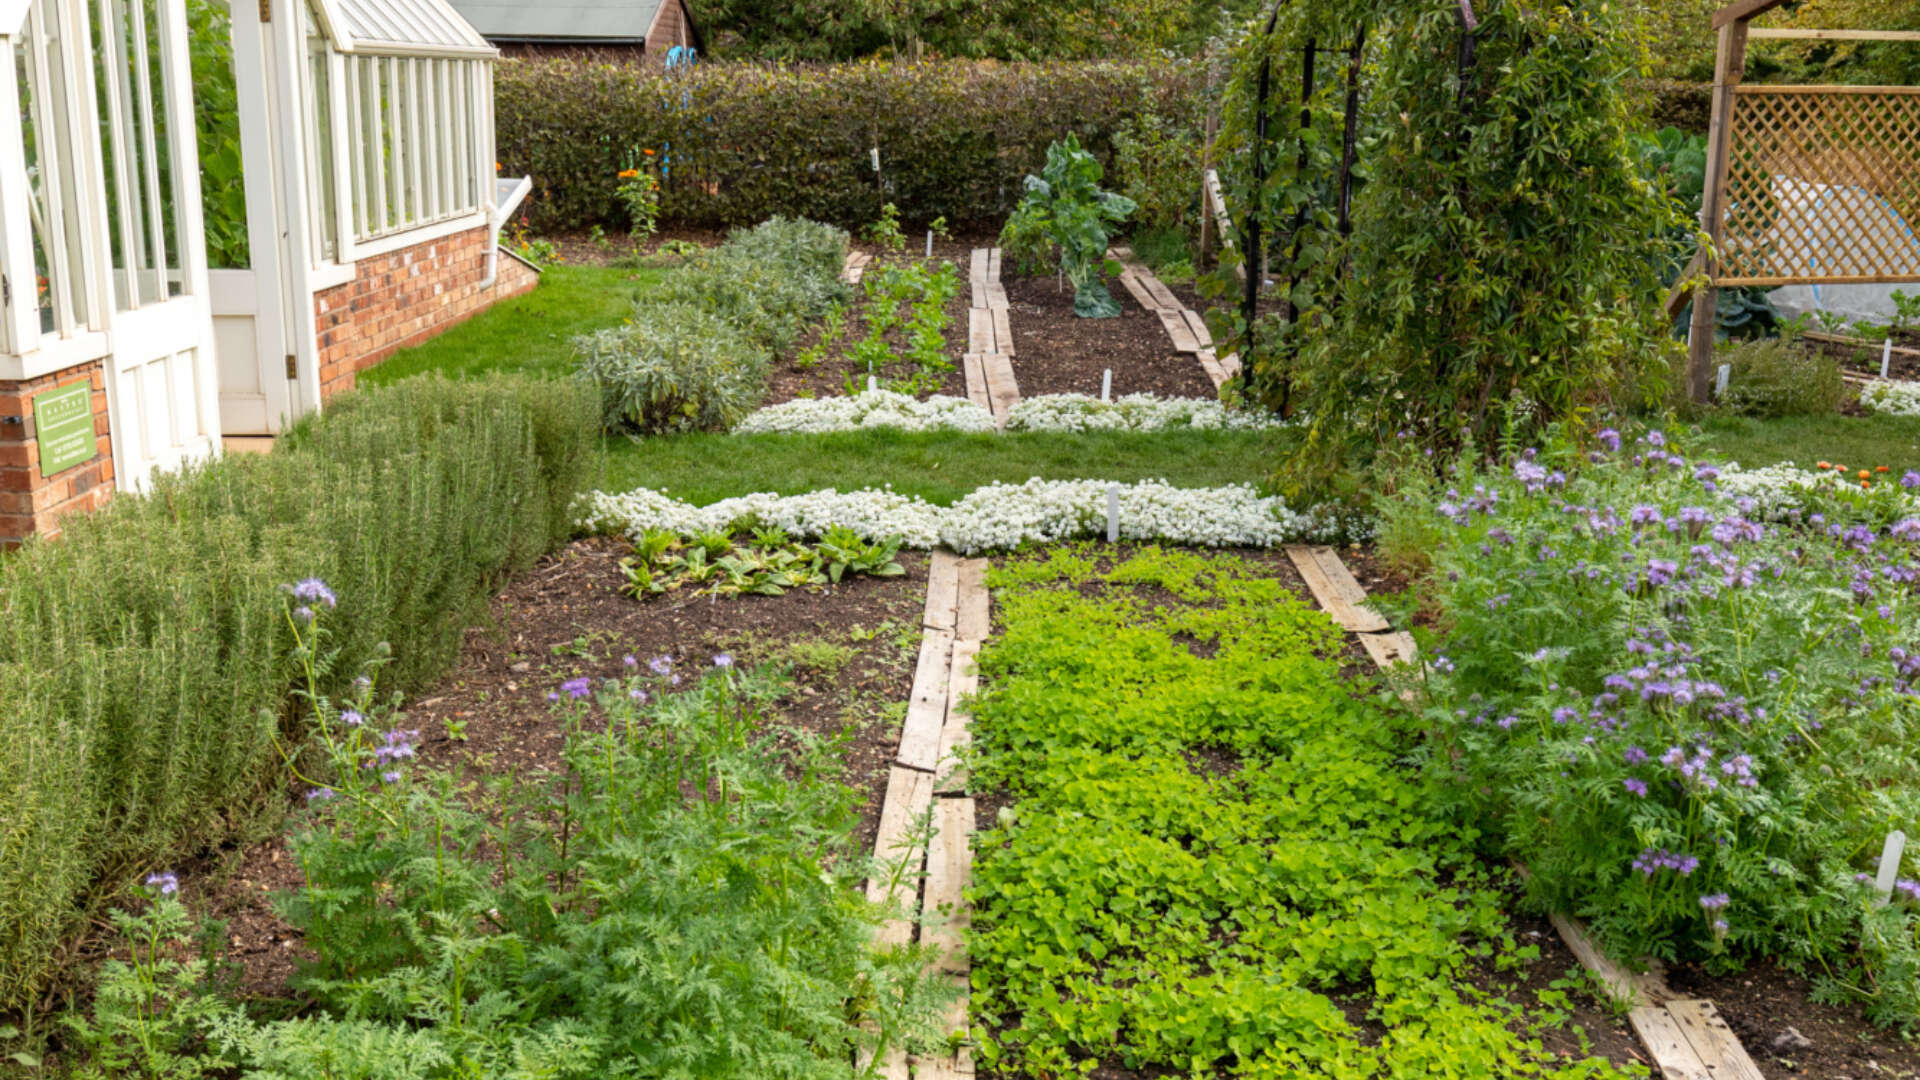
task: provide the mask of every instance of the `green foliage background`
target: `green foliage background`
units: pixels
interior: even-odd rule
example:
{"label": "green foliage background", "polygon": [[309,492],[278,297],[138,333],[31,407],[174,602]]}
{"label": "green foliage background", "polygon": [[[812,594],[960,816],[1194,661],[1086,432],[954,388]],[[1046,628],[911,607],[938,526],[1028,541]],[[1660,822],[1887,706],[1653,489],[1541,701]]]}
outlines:
{"label": "green foliage background", "polygon": [[150,496],[119,498],[98,514],[70,518],[59,541],[30,544],[0,563],[0,807],[0,1009],[24,1003],[46,979],[60,939],[73,929],[95,892],[165,853],[215,842],[276,801],[279,735],[292,678],[281,585],[312,575],[325,579],[342,598],[332,622],[345,671],[390,643],[398,686],[420,685],[455,657],[469,615],[501,573],[527,564],[571,532],[569,505],[596,468],[592,395],[572,383],[494,377],[467,384],[426,378],[337,400],[268,455],[237,455],[158,480]]}
{"label": "green foliage background", "polygon": [[[595,223],[614,228],[624,221],[614,194],[615,175],[636,149],[653,149],[662,175],[661,219],[687,225],[722,226],[752,223],[780,213],[853,228],[873,221],[890,201],[905,222],[920,226],[942,216],[953,226],[996,230],[1021,195],[1023,175],[1040,172],[1049,143],[1071,132],[1104,163],[1112,158],[1112,135],[1121,124],[1148,111],[1197,126],[1204,72],[1199,65],[1172,61],[1067,64],[869,63],[805,68],[748,65],[704,65],[686,74],[562,59],[502,63],[496,77],[498,151],[504,174],[534,177],[529,213],[536,230],[584,229]],[[869,150],[880,149],[882,172],[877,182]]]}

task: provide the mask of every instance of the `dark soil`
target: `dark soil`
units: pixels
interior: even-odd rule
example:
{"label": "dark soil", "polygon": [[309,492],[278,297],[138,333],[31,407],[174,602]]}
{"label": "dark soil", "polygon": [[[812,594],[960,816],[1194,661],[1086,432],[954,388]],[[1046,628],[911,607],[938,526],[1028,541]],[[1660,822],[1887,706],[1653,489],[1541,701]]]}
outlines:
{"label": "dark soil", "polygon": [[1477,987],[1520,1006],[1557,1008],[1570,1014],[1566,1024],[1537,1032],[1545,1048],[1559,1056],[1574,1059],[1597,1055],[1619,1065],[1636,1062],[1654,1068],[1624,1015],[1617,1016],[1591,993],[1580,964],[1547,919],[1517,915],[1511,919],[1511,930],[1519,946],[1538,949],[1538,956],[1514,970],[1495,971],[1484,965],[1470,979]]}
{"label": "dark soil", "polygon": [[1711,976],[1693,967],[1676,967],[1667,972],[1668,986],[1679,994],[1711,1000],[1769,1080],[1815,1077],[1825,1080],[1858,1080],[1920,1077],[1920,1047],[1867,1022],[1854,1007],[1815,1004],[1809,998],[1811,987],[1806,979],[1768,964],[1756,964],[1739,974]]}
{"label": "dark soil", "polygon": [[1118,282],[1109,282],[1109,289],[1122,308],[1119,318],[1087,319],[1074,316],[1072,291],[1057,289],[1055,279],[1010,277],[1003,274],[1015,347],[1011,363],[1022,398],[1061,393],[1100,394],[1104,370],[1113,370],[1113,396],[1149,392],[1164,397],[1217,398],[1217,393],[1195,355],[1178,352],[1157,316],[1139,306]]}
{"label": "dark soil", "polygon": [[[1804,344],[1811,349],[1817,349],[1836,360],[1843,370],[1878,378],[1881,373],[1882,347],[1877,344],[1855,345],[1805,340]],[[1889,358],[1888,377],[1897,380],[1920,381],[1920,356],[1895,352]],[[1896,346],[1907,349],[1920,349],[1920,341],[1910,337],[1904,337],[1895,341]]]}
{"label": "dark soil", "polygon": [[[580,675],[610,679],[624,674],[623,656],[671,655],[682,668],[705,666],[714,654],[727,651],[740,663],[775,662],[792,667],[795,689],[776,705],[782,724],[773,736],[840,737],[845,782],[861,793],[863,803],[855,850],[870,849],[912,679],[926,589],[926,557],[902,553],[903,578],[852,578],[832,589],[718,599],[675,593],[638,602],[619,594],[622,542],[600,539],[577,542],[543,560],[493,600],[489,625],[471,627],[457,668],[436,687],[411,699],[404,724],[421,732],[421,759],[427,765],[489,773],[534,771],[558,766],[564,740],[545,695],[563,680]],[[300,936],[273,913],[270,896],[299,888],[303,877],[281,837],[224,853],[181,873],[195,913],[224,921],[229,958],[238,965],[239,992],[250,997],[283,997],[301,954]]]}
{"label": "dark soil", "polygon": [[[823,323],[817,321],[777,360],[769,377],[767,405],[801,398],[843,397],[851,384],[855,392],[864,392],[868,373],[864,365],[854,359],[851,351],[870,333],[867,318],[871,306],[863,285],[852,286],[852,302],[839,332],[810,367],[800,366],[827,332]],[[938,387],[915,395],[923,399],[935,393],[958,397],[967,396],[962,359],[967,344],[969,293],[967,281],[970,248],[955,251],[956,245],[936,241],[934,261],[955,264],[961,284],[946,306],[945,357],[954,369],[944,374]],[[887,379],[904,380],[916,373],[917,366],[905,358],[909,348],[909,333],[904,325],[894,327],[884,338],[897,360],[875,372],[884,385]],[[904,255],[880,254],[867,270],[871,273],[883,260],[897,265],[925,262],[922,249]]]}

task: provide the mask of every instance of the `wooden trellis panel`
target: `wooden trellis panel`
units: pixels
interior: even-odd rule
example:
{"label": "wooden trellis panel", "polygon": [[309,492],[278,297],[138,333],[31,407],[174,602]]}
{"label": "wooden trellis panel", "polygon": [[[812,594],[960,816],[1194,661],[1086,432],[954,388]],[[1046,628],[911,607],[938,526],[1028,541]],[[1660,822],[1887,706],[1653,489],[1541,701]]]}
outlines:
{"label": "wooden trellis panel", "polygon": [[1732,88],[1722,259],[1713,284],[1722,286],[1920,281],[1920,87],[1767,86],[1743,85]]}

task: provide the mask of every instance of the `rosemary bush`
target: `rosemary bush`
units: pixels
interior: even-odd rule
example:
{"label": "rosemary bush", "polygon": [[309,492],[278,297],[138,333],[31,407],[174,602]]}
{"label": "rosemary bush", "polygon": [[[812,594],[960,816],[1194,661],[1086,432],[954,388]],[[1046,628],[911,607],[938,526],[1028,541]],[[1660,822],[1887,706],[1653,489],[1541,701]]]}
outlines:
{"label": "rosemary bush", "polygon": [[290,669],[279,584],[318,572],[347,594],[335,626],[344,662],[357,662],[391,642],[395,680],[411,686],[443,669],[456,653],[467,617],[502,571],[528,562],[569,533],[568,505],[590,478],[594,449],[591,399],[575,386],[499,377],[465,384],[426,378],[344,398],[291,433],[270,456],[237,456],[159,479],[148,497],[122,497],[98,514],[69,520],[59,541],[31,544],[0,562],[0,688],[8,705],[0,730],[0,1008],[21,1003],[42,984],[53,949],[101,887],[110,892],[129,866],[225,836],[271,800]]}

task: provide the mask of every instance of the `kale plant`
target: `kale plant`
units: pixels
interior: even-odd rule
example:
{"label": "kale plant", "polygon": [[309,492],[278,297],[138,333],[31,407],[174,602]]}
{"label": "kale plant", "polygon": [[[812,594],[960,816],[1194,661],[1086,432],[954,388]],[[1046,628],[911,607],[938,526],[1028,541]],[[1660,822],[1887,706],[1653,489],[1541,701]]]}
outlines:
{"label": "kale plant", "polygon": [[1057,248],[1059,263],[1075,290],[1075,314],[1083,318],[1117,318],[1120,308],[1104,285],[1102,275],[1119,272],[1119,266],[1106,258],[1112,227],[1124,221],[1137,207],[1132,199],[1100,188],[1104,170],[1094,156],[1081,147],[1076,136],[1069,134],[1065,141],[1050,144],[1042,175],[1025,177],[1025,196],[1002,231],[1001,246],[1024,267],[1049,264]]}

